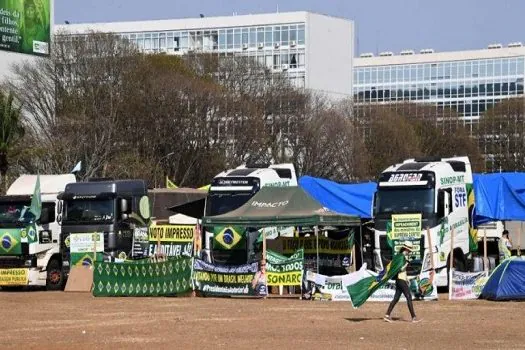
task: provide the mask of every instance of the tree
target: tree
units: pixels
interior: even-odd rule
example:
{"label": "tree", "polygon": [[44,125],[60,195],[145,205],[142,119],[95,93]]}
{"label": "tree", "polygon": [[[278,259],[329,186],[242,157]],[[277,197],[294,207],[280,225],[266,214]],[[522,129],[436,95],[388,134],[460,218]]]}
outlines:
{"label": "tree", "polygon": [[525,126],[524,103],[523,98],[516,98],[503,101],[497,104],[494,108],[487,110],[481,118],[476,131],[476,136],[479,143],[479,147],[485,156],[486,171],[490,172],[507,171],[525,171]]}
{"label": "tree", "polygon": [[10,163],[9,160],[9,155],[13,148],[24,134],[24,128],[22,122],[22,118],[21,107],[16,105],[14,96],[12,92],[7,93],[0,89],[0,173],[6,191],[7,190],[8,182],[6,178]]}

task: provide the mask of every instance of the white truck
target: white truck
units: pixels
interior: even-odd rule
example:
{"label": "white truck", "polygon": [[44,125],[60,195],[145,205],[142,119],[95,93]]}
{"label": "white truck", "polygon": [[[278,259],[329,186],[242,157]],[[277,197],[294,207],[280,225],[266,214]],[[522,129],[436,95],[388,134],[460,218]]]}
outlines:
{"label": "white truck", "polygon": [[60,207],[57,195],[65,188],[68,183],[77,182],[74,174],[66,174],[62,175],[40,175],[40,188],[42,204],[41,216],[34,226],[30,225],[30,218],[26,215],[22,215],[31,204],[31,198],[34,192],[37,175],[21,175],[9,188],[5,196],[0,196],[0,286],[3,290],[16,289],[26,286],[44,286],[49,290],[60,290],[64,283],[64,276],[60,251],[60,238],[61,228],[59,224]]}
{"label": "white truck", "polygon": [[[378,188],[374,198],[373,210],[375,233],[374,266],[379,271],[390,261],[399,244],[406,240],[411,240],[417,249],[411,257],[412,261],[408,269],[409,275],[418,275],[422,271],[431,270],[431,256],[433,255],[436,272],[435,279],[437,286],[448,286],[449,258],[452,248],[454,252],[454,267],[459,271],[467,271],[467,258],[472,251],[476,250],[478,244],[475,230],[471,226],[471,216],[474,200],[472,185],[473,179],[470,163],[468,157],[456,157],[452,158],[432,158],[410,159],[391,166],[382,172],[378,181]],[[427,237],[427,227],[430,231],[432,247],[430,246]],[[454,242],[451,248],[451,237],[452,227],[454,232]]]}
{"label": "white truck", "polygon": [[[240,207],[256,194],[263,187],[268,186],[279,187],[298,186],[294,164],[282,164],[268,165],[248,164],[219,173],[212,181],[206,201],[205,214],[207,216],[224,214]],[[251,248],[251,238],[258,235],[244,235],[246,228],[228,227],[206,227],[203,229],[204,235],[203,252],[209,260],[219,263],[230,264],[242,264],[252,259],[255,253]],[[271,236],[278,231],[283,235],[293,234],[294,227],[281,227],[277,228],[265,228],[267,235]],[[245,240],[241,237],[249,237]]]}

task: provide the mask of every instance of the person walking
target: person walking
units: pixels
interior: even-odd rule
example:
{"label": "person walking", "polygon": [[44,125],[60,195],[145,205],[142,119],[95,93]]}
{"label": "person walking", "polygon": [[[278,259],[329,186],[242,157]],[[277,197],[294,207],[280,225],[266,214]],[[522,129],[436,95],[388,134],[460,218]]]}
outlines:
{"label": "person walking", "polygon": [[499,261],[500,263],[506,259],[510,258],[511,257],[511,253],[510,249],[512,248],[512,242],[509,237],[509,231],[505,229],[502,234],[502,236],[498,243],[499,257]]}
{"label": "person walking", "polygon": [[402,255],[404,262],[403,266],[397,274],[395,279],[395,283],[396,289],[394,297],[389,306],[386,314],[383,319],[388,322],[392,322],[391,313],[398,302],[402,294],[404,295],[407,301],[408,308],[410,312],[412,319],[413,324],[422,320],[417,318],[414,309],[412,301],[412,296],[409,287],[408,278],[406,270],[408,265],[408,254],[413,251],[413,246],[411,242],[405,242],[402,246],[398,255]]}

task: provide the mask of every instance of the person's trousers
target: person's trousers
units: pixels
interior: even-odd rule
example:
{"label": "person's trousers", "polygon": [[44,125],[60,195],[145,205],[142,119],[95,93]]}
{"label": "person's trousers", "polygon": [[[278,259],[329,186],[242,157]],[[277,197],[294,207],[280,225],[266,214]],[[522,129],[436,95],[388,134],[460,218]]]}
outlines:
{"label": "person's trousers", "polygon": [[393,299],[388,308],[387,315],[390,315],[393,310],[395,306],[398,302],[402,294],[404,295],[407,301],[408,308],[412,317],[412,318],[416,317],[413,306],[411,291],[410,293],[408,282],[400,279],[396,279],[396,291]]}

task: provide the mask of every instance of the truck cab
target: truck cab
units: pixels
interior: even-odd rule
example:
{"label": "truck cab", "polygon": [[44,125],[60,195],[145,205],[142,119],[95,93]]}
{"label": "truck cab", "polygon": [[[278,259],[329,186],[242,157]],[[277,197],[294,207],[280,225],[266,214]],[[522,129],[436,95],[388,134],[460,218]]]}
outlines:
{"label": "truck cab", "polygon": [[[93,263],[91,253],[95,248],[97,260],[110,261],[117,259],[139,258],[144,256],[144,252],[147,251],[147,221],[149,217],[149,203],[146,183],[142,180],[93,180],[88,182],[68,184],[60,197],[63,201],[62,216],[62,254],[64,267],[69,271],[70,265],[88,265]],[[75,250],[74,243],[82,240],[87,240],[86,249],[92,251]],[[100,244],[88,241],[100,239]]]}
{"label": "truck cab", "polygon": [[[390,260],[400,244],[406,240],[411,240],[416,248],[415,252],[411,255],[411,262],[407,271],[411,275],[416,275],[431,268],[430,258],[433,255],[437,286],[448,286],[447,273],[451,248],[451,231],[454,230],[454,265],[456,269],[466,271],[467,259],[472,247],[478,243],[473,229],[470,225],[470,208],[473,204],[472,183],[472,173],[468,157],[445,158],[432,158],[410,159],[385,169],[378,179],[378,189],[374,198],[373,210],[375,235],[374,264],[377,270],[383,269]],[[422,231],[412,232],[410,236],[403,236],[407,232],[406,225],[413,225]],[[427,237],[427,228],[430,232],[432,246],[430,246]]]}
{"label": "truck cab", "polygon": [[[212,181],[206,200],[205,211],[205,216],[219,215],[235,210],[247,202],[264,186],[285,187],[298,185],[294,164],[277,164],[273,165],[263,164],[248,164],[219,173]],[[258,230],[241,227],[205,227],[203,231],[205,236],[203,250],[208,260],[221,264],[242,264],[254,259],[254,242],[259,234]],[[274,228],[281,232],[293,232],[293,227]]]}
{"label": "truck cab", "polygon": [[5,196],[0,196],[0,238],[2,242],[0,249],[0,285],[2,289],[19,288],[25,286],[38,286],[45,287],[49,290],[60,290],[64,284],[64,274],[62,268],[62,260],[59,249],[60,245],[61,229],[57,210],[60,206],[60,202],[57,197],[65,188],[68,183],[73,183],[77,180],[73,174],[65,174],[61,175],[39,175],[42,206],[40,219],[36,221],[33,227],[28,211],[37,180],[38,175],[22,175],[10,186]]}

